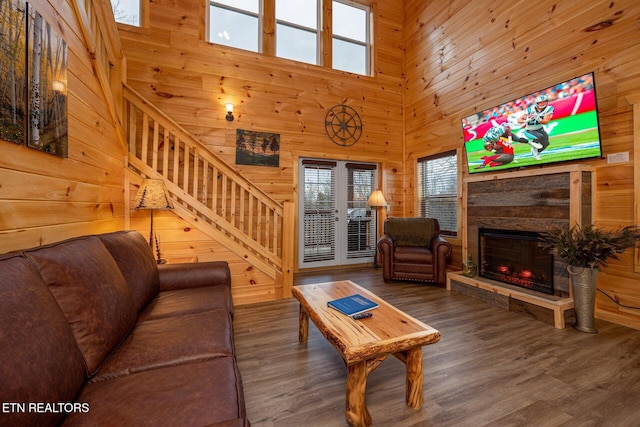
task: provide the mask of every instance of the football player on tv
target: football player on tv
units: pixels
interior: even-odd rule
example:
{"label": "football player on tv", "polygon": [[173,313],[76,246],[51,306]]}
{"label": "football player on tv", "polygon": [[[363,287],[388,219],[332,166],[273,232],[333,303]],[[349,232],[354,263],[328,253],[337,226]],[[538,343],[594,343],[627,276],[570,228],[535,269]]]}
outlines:
{"label": "football player on tv", "polygon": [[475,169],[480,169],[487,166],[492,167],[503,165],[510,163],[514,160],[514,150],[512,144],[512,137],[510,128],[501,125],[490,128],[483,137],[484,146],[485,150],[493,152],[495,154],[488,156],[482,156],[483,164],[475,167]]}
{"label": "football player on tv", "polygon": [[554,109],[548,102],[549,99],[547,95],[543,94],[535,97],[535,103],[527,108],[525,113],[517,121],[525,124],[525,131],[524,135],[528,138],[532,139],[532,142],[541,146],[540,148],[536,148],[532,143],[531,152],[533,159],[540,160],[540,153],[546,149],[550,144],[548,135],[544,127],[551,119],[553,115]]}

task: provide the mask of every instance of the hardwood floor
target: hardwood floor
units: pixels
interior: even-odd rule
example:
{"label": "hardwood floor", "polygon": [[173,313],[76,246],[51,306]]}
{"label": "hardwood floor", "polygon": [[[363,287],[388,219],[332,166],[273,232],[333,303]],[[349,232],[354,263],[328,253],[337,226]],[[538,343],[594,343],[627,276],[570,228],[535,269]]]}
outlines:
{"label": "hardwood floor", "polygon": [[[416,411],[405,406],[405,366],[391,356],[368,376],[366,402],[375,426],[616,426],[640,426],[640,331],[597,320],[598,335],[585,334],[570,328],[560,330],[521,314],[505,311],[469,297],[429,285],[404,282],[384,284],[381,270],[366,268],[298,274],[294,283],[301,284],[348,279],[372,291],[393,305],[439,330],[443,336],[440,342],[423,347],[424,383],[424,406]],[[237,356],[244,385],[248,417],[254,427],[325,427],[346,425],[345,414],[346,368],[338,353],[320,334],[312,323],[309,327],[309,339],[306,345],[298,344],[298,301],[292,299],[236,307],[234,321]]]}

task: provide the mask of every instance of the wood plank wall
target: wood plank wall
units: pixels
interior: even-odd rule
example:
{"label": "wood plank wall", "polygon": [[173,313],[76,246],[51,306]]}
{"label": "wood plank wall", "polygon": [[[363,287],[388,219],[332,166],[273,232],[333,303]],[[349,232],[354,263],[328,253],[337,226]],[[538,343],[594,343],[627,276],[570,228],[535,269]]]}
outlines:
{"label": "wood plank wall", "polygon": [[0,145],[3,151],[0,157],[0,253],[54,242],[79,235],[111,231],[124,228],[124,199],[123,195],[124,153],[117,140],[114,127],[91,62],[82,34],[71,5],[74,0],[49,2],[45,0],[29,0],[30,4],[58,31],[63,35],[68,45],[68,158],[61,158],[1,140]]}
{"label": "wood plank wall", "polygon": [[[633,0],[618,1],[600,0],[576,2],[560,2],[552,0],[501,2],[486,0],[469,1],[405,0],[405,98],[406,182],[414,182],[416,158],[445,150],[461,149],[463,144],[460,121],[463,117],[589,71],[595,71],[600,122],[605,154],[627,152],[631,161],[609,165],[605,159],[582,162],[594,166],[596,174],[595,203],[595,220],[598,225],[614,228],[634,223],[634,184],[632,106],[624,99],[640,90],[640,3]],[[629,251],[601,272],[598,286],[626,305],[640,307],[640,275],[633,270],[633,251]],[[640,329],[640,310],[621,308],[598,293],[596,317]],[[416,201],[410,193],[406,205],[413,207]]]}
{"label": "wood plank wall", "polygon": [[[297,201],[298,159],[305,157],[374,162],[380,164],[380,186],[391,205],[388,215],[404,216],[403,166],[402,61],[402,32],[403,16],[402,1],[372,1],[374,17],[374,61],[375,77],[362,76],[208,43],[199,36],[205,21],[201,0],[155,0],[149,4],[149,28],[140,29],[119,25],[120,35],[128,65],[127,82],[135,89],[231,165],[235,165],[235,129],[280,133],[281,139],[280,164],[278,168],[237,165],[238,170],[280,202]],[[274,284],[240,258],[231,256],[224,247],[205,240],[171,213],[158,214],[157,228],[164,256],[181,258],[197,256],[200,261],[224,259],[230,262],[234,285],[234,301],[240,304],[275,299]],[[336,104],[348,104],[359,113],[363,122],[363,136],[354,146],[346,147],[337,146],[325,134],[324,121],[327,110]],[[148,213],[132,213],[131,226],[142,231],[148,226]],[[234,104],[235,122],[226,122],[224,105],[227,101]]]}

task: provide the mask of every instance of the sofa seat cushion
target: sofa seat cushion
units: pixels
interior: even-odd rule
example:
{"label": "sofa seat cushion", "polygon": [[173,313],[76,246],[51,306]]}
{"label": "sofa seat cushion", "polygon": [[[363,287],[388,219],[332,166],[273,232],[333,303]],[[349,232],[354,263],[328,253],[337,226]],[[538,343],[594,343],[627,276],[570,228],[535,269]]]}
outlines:
{"label": "sofa seat cushion", "polygon": [[130,374],[175,365],[233,355],[233,325],[229,314],[223,307],[205,312],[180,316],[169,317],[139,322],[128,337],[110,357],[95,376],[91,378],[91,383]]}
{"label": "sofa seat cushion", "polygon": [[419,264],[422,263],[426,263],[433,264],[433,254],[431,250],[426,247],[419,247],[397,246],[393,254],[394,259],[394,263],[415,263]]}
{"label": "sofa seat cushion", "polygon": [[88,376],[94,374],[107,356],[123,339],[134,325],[136,314],[132,292],[116,263],[98,237],[87,236],[25,251],[26,255],[38,269],[44,281],[60,306],[73,332],[75,339],[84,359]]}
{"label": "sofa seat cushion", "polygon": [[134,426],[138,427],[177,426],[185,427],[194,426],[202,427],[204,421],[210,424],[244,417],[245,413],[242,386],[238,370],[233,357],[221,357],[201,362],[167,367],[120,377],[97,383],[88,383],[75,400],[88,403],[90,410],[89,414],[75,413],[71,414],[65,419],[64,426]]}
{"label": "sofa seat cushion", "polygon": [[141,234],[135,231],[119,231],[117,232],[103,234],[98,236],[118,265],[125,279],[132,290],[136,312],[138,312],[158,293],[159,287],[159,278],[157,264],[149,244]]}
{"label": "sofa seat cushion", "polygon": [[225,308],[231,315],[233,310],[231,290],[228,285],[217,285],[204,287],[164,291],[157,294],[139,316],[137,321],[142,321],[184,314],[196,313],[218,308]]}
{"label": "sofa seat cushion", "polygon": [[[85,379],[85,370],[83,358],[76,344],[72,331],[55,299],[31,263],[23,257],[14,254],[0,257],[0,344],[2,348],[0,355],[0,402],[13,402],[26,404],[36,402],[71,402],[80,389]],[[59,413],[40,413],[26,410],[4,413],[0,417],[0,425],[15,426],[48,426],[56,425],[63,415]]]}

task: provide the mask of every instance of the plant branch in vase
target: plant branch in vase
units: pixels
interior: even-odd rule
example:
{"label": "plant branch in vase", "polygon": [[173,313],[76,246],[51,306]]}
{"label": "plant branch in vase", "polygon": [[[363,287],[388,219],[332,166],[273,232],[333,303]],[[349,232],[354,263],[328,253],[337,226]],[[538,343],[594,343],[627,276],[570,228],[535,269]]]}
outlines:
{"label": "plant branch in vase", "polygon": [[595,305],[595,295],[597,287],[597,275],[599,267],[607,267],[607,261],[611,259],[619,259],[619,255],[628,249],[640,245],[640,228],[633,226],[622,227],[612,231],[599,228],[591,223],[582,227],[577,225],[571,228],[553,228],[541,234],[541,240],[553,249],[554,254],[568,264],[567,269],[570,276],[577,322],[575,328],[581,331],[591,333],[598,333],[593,324]]}

